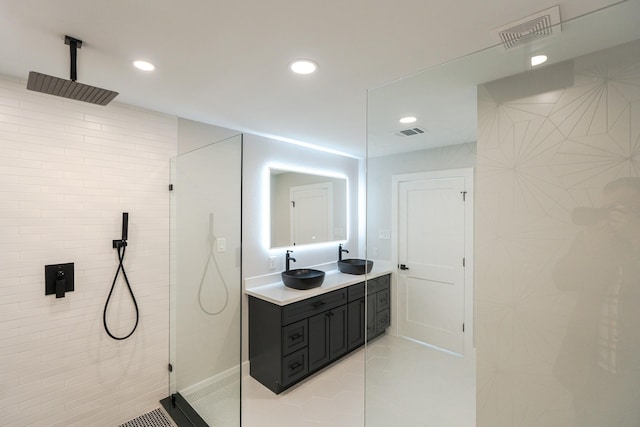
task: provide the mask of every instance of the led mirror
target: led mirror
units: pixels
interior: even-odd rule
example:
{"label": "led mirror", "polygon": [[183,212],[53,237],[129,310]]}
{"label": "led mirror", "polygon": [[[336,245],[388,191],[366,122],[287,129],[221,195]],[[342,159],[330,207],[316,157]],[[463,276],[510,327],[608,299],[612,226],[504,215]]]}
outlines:
{"label": "led mirror", "polygon": [[271,168],[270,173],[270,186],[271,248],[278,247],[309,244],[345,240],[347,235],[347,202],[346,179],[327,176],[309,174]]}

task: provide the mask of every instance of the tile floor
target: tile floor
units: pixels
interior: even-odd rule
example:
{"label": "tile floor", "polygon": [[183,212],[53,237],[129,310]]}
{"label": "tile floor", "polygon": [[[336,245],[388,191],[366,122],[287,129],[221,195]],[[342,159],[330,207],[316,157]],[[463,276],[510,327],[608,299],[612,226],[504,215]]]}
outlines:
{"label": "tile floor", "polygon": [[[475,427],[475,358],[473,354],[464,358],[444,352],[398,337],[385,335],[370,343],[366,351],[362,349],[357,351],[279,395],[273,393],[249,376],[245,377],[242,384],[242,427],[319,427],[351,427],[364,426],[365,418],[367,427],[389,426],[410,427],[416,426],[443,427]],[[367,360],[367,372],[365,381],[365,356]]]}

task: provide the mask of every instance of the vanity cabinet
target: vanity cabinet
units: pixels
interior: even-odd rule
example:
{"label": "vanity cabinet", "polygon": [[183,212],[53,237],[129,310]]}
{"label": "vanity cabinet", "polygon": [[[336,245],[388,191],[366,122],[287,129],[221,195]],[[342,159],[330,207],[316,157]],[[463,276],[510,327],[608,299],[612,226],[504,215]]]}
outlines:
{"label": "vanity cabinet", "polygon": [[367,342],[382,334],[390,324],[390,275],[385,275],[369,280],[368,284],[367,307]]}
{"label": "vanity cabinet", "polygon": [[[275,393],[280,393],[302,379],[315,372],[364,344],[365,336],[370,339],[381,334],[389,324],[389,274],[368,280],[369,295],[365,295],[365,282],[359,283],[297,302],[281,306],[250,295],[248,296],[249,310],[249,347],[250,375]],[[365,323],[365,298],[370,301],[369,314],[373,313],[370,321]]]}
{"label": "vanity cabinet", "polygon": [[348,315],[347,332],[347,343],[349,351],[354,350],[364,344],[365,340],[365,332],[366,328],[365,315],[365,283],[359,283],[348,287],[348,300],[347,311]]}

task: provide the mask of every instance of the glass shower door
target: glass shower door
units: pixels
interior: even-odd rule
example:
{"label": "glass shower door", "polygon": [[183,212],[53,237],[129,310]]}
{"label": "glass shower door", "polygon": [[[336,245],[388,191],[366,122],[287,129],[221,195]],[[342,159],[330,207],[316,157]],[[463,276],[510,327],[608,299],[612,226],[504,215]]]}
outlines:
{"label": "glass shower door", "polygon": [[172,200],[171,225],[171,276],[170,397],[162,402],[179,425],[240,426],[241,298],[241,189],[242,135],[238,135],[173,158],[171,168]]}

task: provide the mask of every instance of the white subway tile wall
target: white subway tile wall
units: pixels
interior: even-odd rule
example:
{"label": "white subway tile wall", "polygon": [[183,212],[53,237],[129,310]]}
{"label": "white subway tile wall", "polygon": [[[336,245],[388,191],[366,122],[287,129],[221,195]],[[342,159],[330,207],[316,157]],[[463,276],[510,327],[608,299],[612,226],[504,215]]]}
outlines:
{"label": "white subway tile wall", "polygon": [[[169,196],[170,160],[177,153],[177,121],[174,117],[116,103],[103,107],[26,91],[26,82],[0,77],[0,364],[0,426],[111,426],[120,424],[158,406],[158,401],[168,394],[169,310]],[[132,338],[116,342],[107,336],[102,325],[103,308],[117,267],[117,255],[111,243],[121,235],[122,212],[129,212],[129,238],[124,264],[140,309],[140,323]],[[121,273],[108,310],[108,322],[114,335],[126,335],[135,322],[135,312]],[[70,262],[75,263],[75,290],[58,299],[44,294],[44,265]]]}

